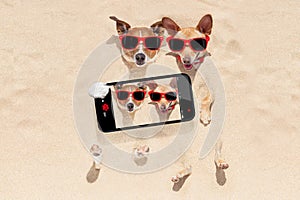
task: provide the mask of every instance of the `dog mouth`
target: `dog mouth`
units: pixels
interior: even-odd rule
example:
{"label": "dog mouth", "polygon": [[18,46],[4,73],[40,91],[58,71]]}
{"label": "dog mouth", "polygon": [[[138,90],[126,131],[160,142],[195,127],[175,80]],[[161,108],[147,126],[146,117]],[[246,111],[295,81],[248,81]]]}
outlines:
{"label": "dog mouth", "polygon": [[134,108],[127,108],[128,112],[130,112],[130,113],[134,111]]}
{"label": "dog mouth", "polygon": [[163,112],[164,114],[168,112],[170,110],[166,109],[161,110],[163,109],[160,110],[162,114]]}
{"label": "dog mouth", "polygon": [[193,65],[191,64],[183,64],[184,68],[187,70],[191,70],[193,67]]}
{"label": "dog mouth", "polygon": [[145,65],[145,61],[137,61],[135,62],[137,66],[138,67],[144,67]]}
{"label": "dog mouth", "polygon": [[160,108],[160,112],[164,114],[165,114],[173,110],[173,108],[174,107],[170,106],[166,108]]}

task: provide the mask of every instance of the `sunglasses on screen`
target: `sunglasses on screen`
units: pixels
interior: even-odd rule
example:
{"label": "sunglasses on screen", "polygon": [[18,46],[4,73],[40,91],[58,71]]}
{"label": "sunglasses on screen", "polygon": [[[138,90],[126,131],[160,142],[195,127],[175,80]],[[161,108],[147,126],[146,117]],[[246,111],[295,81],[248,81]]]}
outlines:
{"label": "sunglasses on screen", "polygon": [[123,48],[128,50],[132,50],[136,49],[139,43],[142,42],[145,48],[149,49],[150,50],[158,50],[160,47],[162,43],[163,37],[158,36],[142,37],[133,36],[121,35],[119,38],[121,42]]}
{"label": "sunglasses on screen", "polygon": [[146,91],[135,91],[131,92],[127,91],[118,90],[116,91],[117,97],[120,100],[127,100],[131,95],[132,97],[132,98],[138,101],[140,101],[144,100],[146,93]]}
{"label": "sunglasses on screen", "polygon": [[184,50],[185,46],[187,46],[191,47],[194,51],[199,52],[200,52],[206,49],[209,39],[210,39],[209,36],[204,37],[206,38],[199,38],[185,39],[169,37],[167,38],[167,42],[169,46],[170,49],[175,52],[179,52]]}
{"label": "sunglasses on screen", "polygon": [[149,95],[150,99],[153,101],[159,101],[164,97],[166,100],[171,101],[175,101],[177,98],[177,93],[175,92],[169,92],[163,93],[151,91],[150,90]]}

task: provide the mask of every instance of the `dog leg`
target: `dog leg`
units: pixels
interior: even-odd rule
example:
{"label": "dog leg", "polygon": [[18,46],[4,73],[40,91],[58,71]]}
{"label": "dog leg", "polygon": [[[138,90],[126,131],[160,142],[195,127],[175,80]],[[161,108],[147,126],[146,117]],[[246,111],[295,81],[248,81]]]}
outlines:
{"label": "dog leg", "polygon": [[174,176],[171,178],[171,181],[175,183],[179,182],[181,179],[187,176],[190,176],[192,172],[192,166],[190,165],[186,167],[180,171]]}
{"label": "dog leg", "polygon": [[221,152],[222,148],[222,141],[220,140],[219,139],[215,147],[215,156],[214,161],[216,165],[219,169],[227,169],[229,166],[224,159],[224,158]]}
{"label": "dog leg", "polygon": [[[102,150],[97,144],[93,144],[90,149],[90,151],[94,157],[94,165],[96,170],[100,170],[102,157]],[[98,158],[100,159],[96,159],[96,157]]]}
{"label": "dog leg", "polygon": [[101,166],[101,162],[100,162],[95,159],[94,161],[94,165],[96,170],[100,170]]}
{"label": "dog leg", "polygon": [[207,95],[202,99],[201,104],[200,119],[201,123],[205,125],[205,126],[209,124],[211,120],[211,106],[213,101],[212,98],[211,94],[208,92],[207,91]]}

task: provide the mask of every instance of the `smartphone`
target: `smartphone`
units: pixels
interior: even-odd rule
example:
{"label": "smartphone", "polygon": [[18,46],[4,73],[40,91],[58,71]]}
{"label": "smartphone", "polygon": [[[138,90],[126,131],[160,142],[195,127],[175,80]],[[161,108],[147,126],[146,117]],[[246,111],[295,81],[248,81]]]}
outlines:
{"label": "smartphone", "polygon": [[138,79],[107,83],[105,84],[109,87],[109,91],[105,98],[95,98],[95,107],[99,129],[106,133],[123,130],[132,129],[176,123],[189,121],[193,119],[195,115],[195,109],[191,81],[188,75],[183,73],[175,74],[160,76]]}

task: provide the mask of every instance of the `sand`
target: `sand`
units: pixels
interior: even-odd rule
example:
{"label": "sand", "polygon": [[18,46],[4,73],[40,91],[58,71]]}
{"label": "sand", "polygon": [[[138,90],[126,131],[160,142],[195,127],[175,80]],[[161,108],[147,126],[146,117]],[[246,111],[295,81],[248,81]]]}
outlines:
{"label": "sand", "polygon": [[[299,199],[300,159],[298,154],[300,150],[300,111],[299,107],[300,93],[300,39],[299,35],[300,1],[248,1],[244,0],[232,1],[225,0],[219,1],[178,1],[106,1],[38,1],[0,0],[0,64],[1,68],[0,79],[1,88],[0,107],[1,118],[0,149],[0,199],[184,199]],[[72,94],[78,71],[90,52],[100,43],[116,33],[114,24],[107,16],[114,15],[129,22],[133,26],[150,25],[164,16],[169,16],[182,26],[195,26],[205,13],[211,13],[214,18],[214,26],[210,43],[208,48],[223,80],[227,100],[226,107],[227,113],[223,136],[223,151],[230,168],[223,173],[215,169],[212,152],[204,160],[198,160],[198,152],[209,127],[200,128],[203,134],[199,134],[186,154],[174,164],[158,172],[142,175],[132,175],[118,172],[102,166],[98,179],[92,184],[87,182],[86,177],[92,164],[92,159],[83,147],[78,136],[74,125],[72,105]],[[170,179],[187,161],[193,165],[193,173],[178,192],[173,191]]]}

